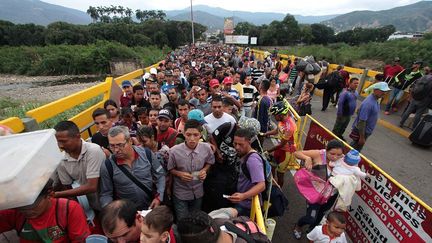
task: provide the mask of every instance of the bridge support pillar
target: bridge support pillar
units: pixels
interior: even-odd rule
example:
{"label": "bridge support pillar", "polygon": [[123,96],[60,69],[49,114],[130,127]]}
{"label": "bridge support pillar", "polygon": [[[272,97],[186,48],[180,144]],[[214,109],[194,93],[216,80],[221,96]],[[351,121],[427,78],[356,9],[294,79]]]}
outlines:
{"label": "bridge support pillar", "polygon": [[29,132],[33,131],[40,130],[40,127],[36,120],[33,118],[23,118],[21,119],[23,123],[25,128],[24,130],[25,132]]}
{"label": "bridge support pillar", "polygon": [[365,82],[367,77],[368,77],[368,70],[367,68],[363,70],[363,73],[360,79],[360,82],[357,90],[360,95],[362,91],[363,91]]}

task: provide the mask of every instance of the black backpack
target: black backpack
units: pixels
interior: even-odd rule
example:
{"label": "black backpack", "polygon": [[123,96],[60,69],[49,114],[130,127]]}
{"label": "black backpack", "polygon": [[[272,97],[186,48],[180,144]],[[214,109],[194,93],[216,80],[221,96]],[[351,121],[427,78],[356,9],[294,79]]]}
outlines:
{"label": "black backpack", "polygon": [[339,87],[340,85],[343,81],[343,79],[339,73],[339,71],[335,71],[331,73],[330,73],[327,78],[327,86],[332,87]]}
{"label": "black backpack", "polygon": [[234,233],[240,238],[244,240],[248,243],[271,243],[271,242],[268,238],[259,228],[254,222],[250,220],[250,218],[244,216],[240,216],[240,217],[235,218],[228,221],[224,223],[225,228],[229,231]]}
{"label": "black backpack", "polygon": [[423,76],[423,77],[419,79],[415,82],[411,91],[412,98],[419,101],[422,100],[428,96],[432,95],[431,93],[432,89],[432,75],[426,75],[428,76]]}
{"label": "black backpack", "polygon": [[[273,180],[271,170],[271,166],[268,160],[264,158],[261,154],[256,152],[252,152],[247,155],[244,161],[240,166],[243,173],[248,180],[252,180],[250,174],[246,164],[251,154],[256,153],[260,156],[261,161],[263,162],[263,166],[265,181],[265,190],[261,194],[263,201],[270,203],[266,217],[270,217],[283,216],[284,212],[287,210],[289,202],[285,195],[283,193],[280,187]],[[266,210],[263,207],[264,214]]]}

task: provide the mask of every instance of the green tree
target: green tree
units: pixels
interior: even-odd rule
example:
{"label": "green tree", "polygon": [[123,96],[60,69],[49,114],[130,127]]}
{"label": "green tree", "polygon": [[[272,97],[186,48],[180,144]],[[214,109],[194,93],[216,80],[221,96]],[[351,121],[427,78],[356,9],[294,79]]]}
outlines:
{"label": "green tree", "polygon": [[235,26],[234,30],[234,34],[239,35],[249,35],[249,33],[252,29],[256,27],[256,26],[248,22],[240,22]]}
{"label": "green tree", "polygon": [[313,38],[312,37],[312,42],[315,44],[323,44],[325,45],[329,43],[333,42],[334,38],[334,30],[331,28],[322,24],[312,24],[311,27],[311,31]]}
{"label": "green tree", "polygon": [[301,42],[308,45],[312,43],[313,38],[311,26],[309,25],[303,24],[305,25],[299,25],[301,33]]}

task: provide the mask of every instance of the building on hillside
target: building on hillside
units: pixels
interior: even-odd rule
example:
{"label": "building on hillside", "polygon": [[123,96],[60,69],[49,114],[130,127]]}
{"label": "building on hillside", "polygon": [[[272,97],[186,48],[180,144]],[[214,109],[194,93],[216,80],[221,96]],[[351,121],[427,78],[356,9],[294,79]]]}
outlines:
{"label": "building on hillside", "polygon": [[389,36],[388,40],[393,40],[405,38],[412,39],[417,39],[422,38],[424,34],[420,32],[411,33],[405,32],[396,32]]}

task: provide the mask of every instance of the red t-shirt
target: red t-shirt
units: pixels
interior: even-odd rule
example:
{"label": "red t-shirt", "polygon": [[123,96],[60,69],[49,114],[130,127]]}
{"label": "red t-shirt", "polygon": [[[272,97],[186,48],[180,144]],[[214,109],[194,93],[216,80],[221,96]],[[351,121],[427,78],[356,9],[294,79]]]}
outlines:
{"label": "red t-shirt", "polygon": [[396,76],[398,74],[404,70],[404,68],[402,66],[398,65],[385,65],[384,70],[384,74],[385,78],[389,78],[388,77],[392,78]]}
{"label": "red t-shirt", "polygon": [[166,131],[162,133],[160,132],[158,132],[157,137],[157,141],[161,146],[166,145],[170,148],[174,146],[176,141],[177,132],[174,128],[170,127]]}
{"label": "red t-shirt", "polygon": [[[71,242],[76,243],[81,242],[85,242],[86,237],[90,234],[90,231],[83,211],[80,205],[76,202],[72,200],[69,201],[69,207],[67,219],[67,225],[62,225],[60,226],[56,219],[56,209],[57,199],[51,199],[51,207],[39,217],[34,219],[25,219],[23,215],[18,210],[14,209],[4,210],[0,211],[0,232],[3,232],[15,229],[19,234],[21,243],[32,243],[39,242],[62,243]],[[66,233],[61,229],[66,227]],[[62,201],[67,199],[58,199]],[[57,212],[58,216],[61,214]]]}

